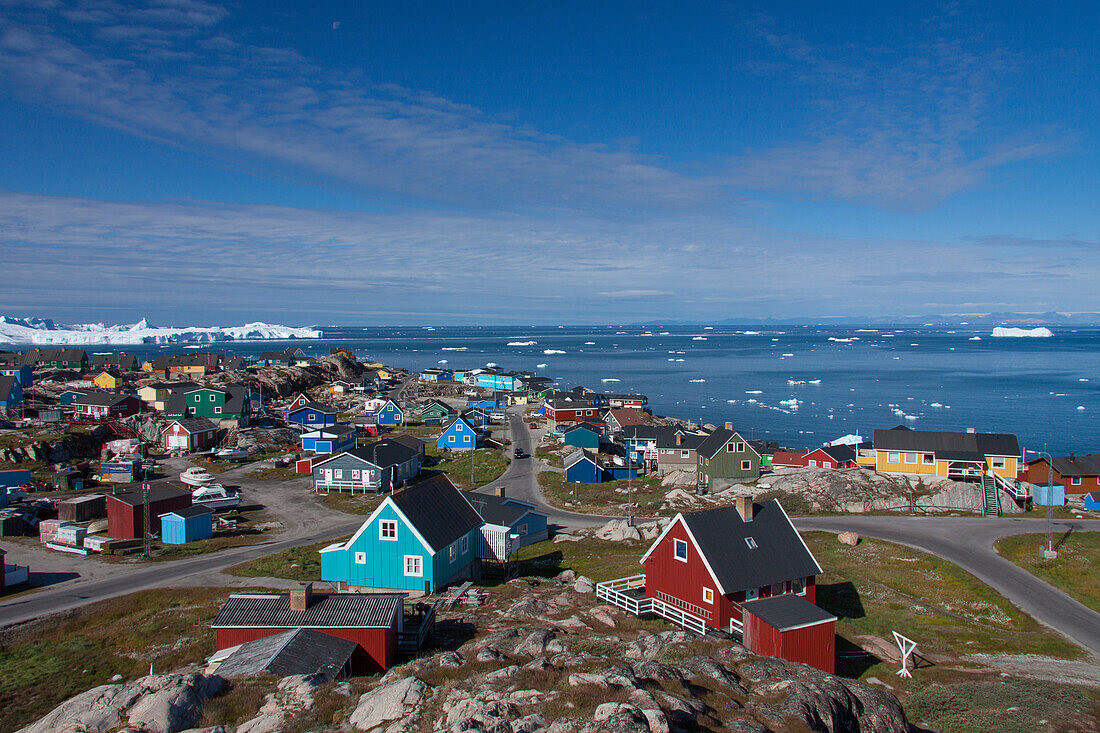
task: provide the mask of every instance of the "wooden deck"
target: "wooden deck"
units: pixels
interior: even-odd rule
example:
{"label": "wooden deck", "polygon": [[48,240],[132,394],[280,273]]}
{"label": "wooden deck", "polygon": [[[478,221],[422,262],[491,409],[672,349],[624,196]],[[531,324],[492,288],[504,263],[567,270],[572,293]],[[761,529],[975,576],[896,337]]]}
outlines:
{"label": "wooden deck", "polygon": [[651,614],[659,616],[688,631],[704,636],[715,630],[700,616],[686,611],[657,598],[647,598],[645,590],[645,574],[641,574],[596,584],[597,598],[639,616]]}

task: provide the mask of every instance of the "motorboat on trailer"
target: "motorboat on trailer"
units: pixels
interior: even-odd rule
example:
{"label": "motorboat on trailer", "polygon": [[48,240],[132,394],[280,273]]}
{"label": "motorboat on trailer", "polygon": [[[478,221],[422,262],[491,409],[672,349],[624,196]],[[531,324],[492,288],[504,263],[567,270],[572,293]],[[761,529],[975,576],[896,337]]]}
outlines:
{"label": "motorboat on trailer", "polygon": [[215,476],[204,468],[195,466],[187,469],[180,474],[180,481],[191,486],[198,487],[211,483],[215,480]]}
{"label": "motorboat on trailer", "polygon": [[248,458],[249,454],[248,451],[235,448],[223,448],[214,454],[216,458],[226,460],[242,460]]}
{"label": "motorboat on trailer", "polygon": [[241,499],[238,492],[229,490],[220,483],[209,483],[198,488],[192,492],[192,505],[209,507],[215,511],[221,511],[235,508],[241,504]]}

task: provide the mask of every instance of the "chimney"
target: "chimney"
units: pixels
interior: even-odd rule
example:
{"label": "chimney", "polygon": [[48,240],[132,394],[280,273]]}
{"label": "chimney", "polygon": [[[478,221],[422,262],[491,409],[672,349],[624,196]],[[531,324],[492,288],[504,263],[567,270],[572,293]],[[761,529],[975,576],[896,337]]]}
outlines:
{"label": "chimney", "polygon": [[754,506],[752,497],[740,496],[736,498],[736,508],[744,522],[750,522],[753,520],[754,512]]}
{"label": "chimney", "polygon": [[678,446],[682,445],[682,437],[684,437],[680,434],[676,434],[675,439],[675,444]]}
{"label": "chimney", "polygon": [[506,486],[499,486],[494,489],[495,495],[501,498],[506,498]]}
{"label": "chimney", "polygon": [[725,429],[731,431],[733,431],[733,423],[731,422],[726,422],[725,425]]}
{"label": "chimney", "polygon": [[312,599],[312,583],[303,583],[297,588],[290,590],[290,610],[303,611],[309,607]]}

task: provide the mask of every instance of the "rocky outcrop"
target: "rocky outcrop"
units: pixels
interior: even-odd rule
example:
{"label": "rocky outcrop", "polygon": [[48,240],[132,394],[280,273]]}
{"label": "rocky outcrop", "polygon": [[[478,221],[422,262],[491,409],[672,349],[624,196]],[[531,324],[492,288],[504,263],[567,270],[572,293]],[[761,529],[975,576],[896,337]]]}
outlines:
{"label": "rocky outcrop", "polygon": [[294,675],[281,679],[275,691],[265,697],[265,701],[259,710],[259,715],[238,726],[235,733],[278,733],[284,730],[288,720],[300,713],[313,708],[313,697],[315,688],[326,680],[323,676]]}
{"label": "rocky outcrop", "polygon": [[408,719],[431,692],[431,688],[417,677],[406,677],[382,684],[361,696],[349,720],[352,726],[359,730],[370,731],[390,721]]}
{"label": "rocky outcrop", "polygon": [[61,463],[75,459],[94,459],[99,457],[99,451],[103,441],[110,437],[110,432],[105,426],[97,426],[86,432],[74,432],[58,440],[36,440],[32,437],[28,438],[24,444],[0,449],[0,463],[23,463],[28,462]]}
{"label": "rocky outcrop", "polygon": [[99,686],[67,700],[37,722],[22,729],[19,733],[49,733],[62,730],[102,733],[117,729],[125,722],[131,728],[148,733],[176,733],[192,726],[200,717],[202,704],[223,689],[224,681],[216,676],[197,674],[170,674],[149,676],[130,683]]}

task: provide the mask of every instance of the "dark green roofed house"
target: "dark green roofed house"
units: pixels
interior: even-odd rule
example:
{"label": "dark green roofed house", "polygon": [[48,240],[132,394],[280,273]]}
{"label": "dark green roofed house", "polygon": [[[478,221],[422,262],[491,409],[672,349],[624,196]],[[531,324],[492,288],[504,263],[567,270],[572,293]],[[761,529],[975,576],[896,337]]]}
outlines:
{"label": "dark green roofed house", "polygon": [[707,491],[716,490],[715,481],[719,482],[719,486],[756,479],[760,478],[761,457],[751,444],[733,430],[731,423],[726,423],[726,427],[717,429],[701,443],[697,449],[698,488]]}
{"label": "dark green roofed house", "polygon": [[82,349],[70,348],[54,348],[48,349],[36,348],[25,353],[28,362],[39,368],[49,368],[86,371],[90,365],[86,352]]}

